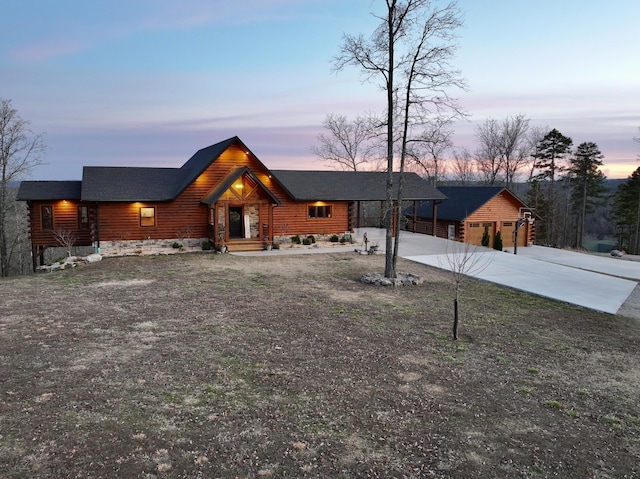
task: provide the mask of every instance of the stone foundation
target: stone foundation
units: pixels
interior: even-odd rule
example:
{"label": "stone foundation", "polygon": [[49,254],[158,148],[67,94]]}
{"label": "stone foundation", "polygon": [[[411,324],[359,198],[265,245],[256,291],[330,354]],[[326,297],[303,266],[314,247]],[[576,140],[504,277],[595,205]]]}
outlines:
{"label": "stone foundation", "polygon": [[186,239],[141,240],[103,241],[100,244],[99,253],[105,257],[127,256],[148,255],[171,254],[196,251],[202,251],[202,243],[209,240],[206,238],[190,238]]}

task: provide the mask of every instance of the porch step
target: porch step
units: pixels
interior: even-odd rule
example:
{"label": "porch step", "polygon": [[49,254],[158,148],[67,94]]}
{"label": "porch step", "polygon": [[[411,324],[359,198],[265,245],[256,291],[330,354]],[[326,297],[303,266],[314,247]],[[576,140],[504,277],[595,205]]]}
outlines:
{"label": "porch step", "polygon": [[237,241],[231,241],[225,244],[229,252],[237,252],[256,251],[260,251],[264,249],[264,246],[262,242],[258,240],[253,241],[251,240],[239,240]]}

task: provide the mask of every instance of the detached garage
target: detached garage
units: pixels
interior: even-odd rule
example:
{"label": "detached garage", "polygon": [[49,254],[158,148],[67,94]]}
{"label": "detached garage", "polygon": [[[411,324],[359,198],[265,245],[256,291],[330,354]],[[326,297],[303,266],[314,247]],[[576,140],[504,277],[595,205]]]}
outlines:
{"label": "detached garage", "polygon": [[[476,245],[481,245],[483,236],[486,230],[490,239],[489,247],[493,245],[494,238],[499,230],[504,247],[514,247],[515,232],[518,221],[533,214],[531,209],[515,195],[504,187],[437,187],[448,199],[437,204],[435,209],[432,201],[420,201],[416,208],[406,208],[407,230],[465,242]],[[533,222],[520,221],[517,237],[518,246],[527,246],[533,243],[535,238],[535,231]],[[436,212],[435,231],[433,227],[434,223],[433,213]]]}

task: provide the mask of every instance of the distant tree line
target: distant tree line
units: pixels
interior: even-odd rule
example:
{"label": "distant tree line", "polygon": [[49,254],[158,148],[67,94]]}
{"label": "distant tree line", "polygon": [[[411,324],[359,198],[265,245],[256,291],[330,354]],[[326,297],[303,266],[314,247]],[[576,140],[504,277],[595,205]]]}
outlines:
{"label": "distant tree line", "polygon": [[619,186],[613,200],[613,217],[616,224],[620,247],[628,252],[632,254],[640,254],[640,166],[628,177],[627,180]]}
{"label": "distant tree line", "polygon": [[[464,186],[505,186],[523,198],[537,215],[536,232],[537,242],[548,246],[584,248],[587,236],[599,239],[614,238],[618,239],[618,247],[634,253],[640,252],[640,169],[633,173],[627,182],[613,188],[601,170],[604,156],[595,142],[583,142],[574,149],[572,139],[555,129],[531,125],[531,120],[521,113],[501,120],[488,119],[475,127],[476,149],[456,148],[452,141],[453,132],[449,121],[433,122],[420,134],[420,141],[409,141],[405,170],[417,172],[435,186],[444,184]],[[363,117],[350,122],[345,116],[328,115],[325,125],[328,133],[319,137],[320,146],[312,148],[316,155],[328,165],[351,170],[379,170],[384,153],[379,139],[384,136],[380,130],[380,125]]]}
{"label": "distant tree line", "polygon": [[[640,254],[640,166],[618,187],[613,204],[613,216],[615,220],[621,249],[627,250],[630,254]],[[633,139],[640,144],[640,136]],[[640,153],[638,157],[640,160]]]}
{"label": "distant tree line", "polygon": [[4,218],[4,223],[2,227],[7,244],[6,249],[7,253],[4,263],[3,272],[3,276],[10,276],[28,274],[32,271],[31,248],[28,231],[28,225],[27,208],[26,203],[15,200],[18,187],[13,185],[7,188],[5,199],[6,203]]}
{"label": "distant tree line", "polygon": [[[41,164],[41,157],[45,148],[41,134],[34,134],[29,127],[30,123],[19,116],[17,111],[12,106],[10,100],[0,98],[0,276],[5,277],[17,272],[22,274],[25,269],[24,255],[26,250],[30,254],[30,248],[28,244],[26,220],[26,206],[15,201],[17,190],[16,185],[18,181],[29,175],[33,168]],[[29,260],[28,269],[32,265]]]}

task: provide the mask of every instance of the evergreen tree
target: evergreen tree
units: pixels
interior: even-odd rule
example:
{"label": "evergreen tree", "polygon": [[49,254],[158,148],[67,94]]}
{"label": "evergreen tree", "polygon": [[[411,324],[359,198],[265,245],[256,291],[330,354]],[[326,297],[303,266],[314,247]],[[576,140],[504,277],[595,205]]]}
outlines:
{"label": "evergreen tree", "polygon": [[621,243],[620,247],[627,250],[630,254],[640,254],[640,166],[632,174],[625,183],[620,184],[615,195],[613,207],[613,216],[617,226],[621,232]]}
{"label": "evergreen tree", "polygon": [[490,237],[489,230],[488,226],[485,226],[484,229],[483,235],[481,241],[481,245],[484,247],[489,247],[490,245]]}
{"label": "evergreen tree", "polygon": [[571,138],[564,136],[558,130],[553,129],[543,137],[537,145],[534,155],[534,168],[538,173],[532,177],[532,181],[538,181],[540,189],[538,193],[542,195],[538,205],[544,208],[535,210],[543,219],[543,226],[542,231],[538,230],[541,237],[543,232],[547,244],[560,244],[562,236],[557,219],[562,209],[560,198],[557,191],[556,182],[557,175],[564,171],[563,160],[570,150],[573,143]]}
{"label": "evergreen tree", "polygon": [[498,231],[495,236],[493,245],[493,249],[500,251],[504,250],[503,249],[503,242],[501,237],[501,233],[502,232]]}
{"label": "evergreen tree", "polygon": [[602,160],[604,157],[595,143],[591,142],[585,142],[579,145],[574,155],[569,162],[566,179],[569,184],[571,195],[571,206],[576,222],[576,231],[575,246],[582,249],[585,233],[585,219],[588,213],[592,213],[599,200],[603,199],[605,188],[604,184],[605,176],[599,169],[603,164]]}
{"label": "evergreen tree", "polygon": [[[529,182],[529,187],[526,194],[527,205],[541,216],[548,210],[548,203],[542,187],[543,186],[541,180],[537,178],[532,178]],[[546,223],[543,221],[538,221],[535,227],[536,237],[539,239],[546,238]]]}

